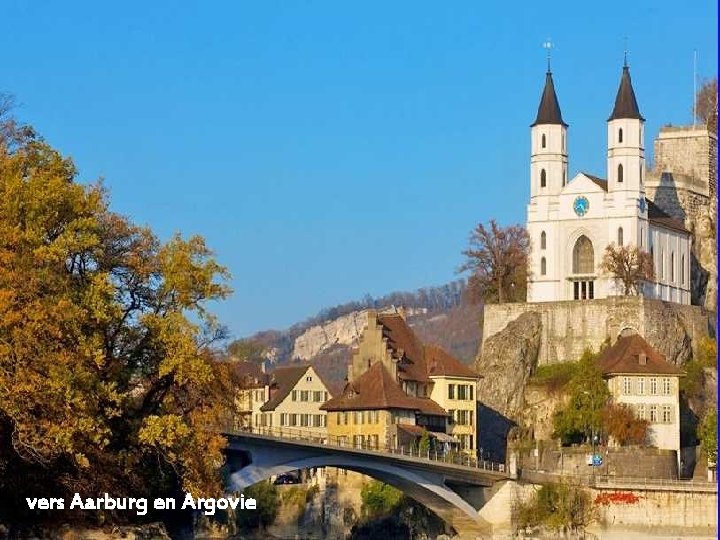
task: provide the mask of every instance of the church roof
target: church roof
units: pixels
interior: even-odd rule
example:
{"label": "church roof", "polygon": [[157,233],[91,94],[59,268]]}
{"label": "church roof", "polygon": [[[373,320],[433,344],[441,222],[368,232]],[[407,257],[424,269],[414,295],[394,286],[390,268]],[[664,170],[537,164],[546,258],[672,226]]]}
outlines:
{"label": "church roof", "polygon": [[546,77],[545,86],[541,98],[536,119],[532,126],[543,124],[558,124],[567,127],[567,124],[563,121],[560,108],[554,87],[552,73],[548,70]]}
{"label": "church roof", "polygon": [[644,121],[644,118],[641,116],[635,95],[632,84],[628,65],[624,65],[619,88],[617,93],[614,107],[611,115],[608,121],[619,119],[638,119]]}
{"label": "church roof", "polygon": [[690,234],[690,231],[684,226],[683,222],[674,218],[663,211],[654,203],[648,200],[647,202],[648,210],[648,219],[651,224],[677,231]]}
{"label": "church roof", "polygon": [[585,172],[581,173],[585,176],[592,182],[605,191],[609,190],[608,189],[608,184],[607,180],[590,174]]}
{"label": "church roof", "polygon": [[682,371],[674,365],[669,363],[661,353],[654,348],[643,338],[637,334],[620,337],[614,345],[603,351],[598,359],[597,364],[604,376],[610,376],[619,374],[682,375]]}

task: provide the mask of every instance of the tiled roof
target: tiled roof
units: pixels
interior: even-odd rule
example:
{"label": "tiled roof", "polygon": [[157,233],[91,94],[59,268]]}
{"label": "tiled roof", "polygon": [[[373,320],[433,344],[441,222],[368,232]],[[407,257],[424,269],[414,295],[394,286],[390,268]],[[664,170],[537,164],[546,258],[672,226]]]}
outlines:
{"label": "tiled roof", "polygon": [[425,414],[446,416],[447,412],[435,402],[428,398],[420,398],[407,395],[394,380],[392,376],[381,362],[376,362],[368,370],[355,380],[348,383],[340,396],[331,399],[321,406],[321,410],[333,411],[388,409],[398,409],[418,411]]}
{"label": "tiled roof", "polygon": [[427,370],[424,358],[423,345],[400,314],[383,314],[378,316],[378,322],[383,326],[383,334],[388,340],[388,345],[391,349],[394,357],[399,360],[398,365],[398,377],[403,380],[419,381],[424,382],[428,381]]}
{"label": "tiled roof", "polygon": [[274,370],[270,376],[270,398],[266,403],[261,406],[261,411],[273,411],[285,399],[311,366],[309,365],[302,365],[300,366],[292,366],[280,367]]}
{"label": "tiled roof", "polygon": [[632,84],[628,66],[624,65],[620,85],[617,93],[614,107],[611,115],[609,121],[617,119],[635,119],[644,120],[640,113]]}
{"label": "tiled roof", "polygon": [[444,376],[467,377],[480,378],[480,376],[441,348],[435,345],[425,345],[425,362],[427,366],[429,376]]}
{"label": "tiled roof", "polygon": [[[669,363],[661,353],[655,349],[640,335],[634,334],[630,336],[620,337],[614,345],[602,352],[598,360],[598,366],[604,375],[627,374],[648,374],[683,375],[682,370]],[[641,364],[640,357],[643,352],[645,356],[645,363]]]}
{"label": "tiled roof", "polygon": [[546,74],[546,79],[536,119],[532,126],[543,124],[559,124],[564,126],[568,125],[563,121],[553,81],[552,74],[549,70]]}
{"label": "tiled roof", "polygon": [[690,234],[690,230],[686,229],[682,221],[675,219],[663,211],[654,203],[648,200],[647,202],[648,208],[648,219],[652,224],[685,233]]}

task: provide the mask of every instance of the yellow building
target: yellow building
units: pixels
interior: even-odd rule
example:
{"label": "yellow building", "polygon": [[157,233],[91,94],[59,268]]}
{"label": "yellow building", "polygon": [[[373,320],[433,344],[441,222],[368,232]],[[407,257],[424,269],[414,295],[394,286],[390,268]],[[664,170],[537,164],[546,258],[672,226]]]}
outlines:
{"label": "yellow building", "polygon": [[328,421],[328,435],[350,444],[393,448],[414,445],[425,430],[436,442],[436,446],[447,450],[459,448],[475,456],[477,433],[477,375],[439,347],[422,343],[407,324],[402,313],[379,314],[371,310],[368,314],[368,324],[353,355],[346,387],[341,394],[322,407],[330,413]]}
{"label": "yellow building", "polygon": [[613,346],[603,351],[598,360],[598,364],[606,380],[613,400],[618,403],[626,404],[632,407],[639,418],[648,420],[650,424],[648,443],[660,449],[671,449],[680,454],[680,426],[679,379],[684,373],[669,362],[641,336],[634,334],[619,338]]}
{"label": "yellow building", "polygon": [[256,363],[242,361],[244,362],[234,362],[231,366],[231,374],[238,391],[235,399],[236,409],[233,429],[246,430],[252,428],[254,415],[260,412],[260,408],[267,399],[267,390],[268,376],[264,371],[263,366]]}
{"label": "yellow building", "polygon": [[254,413],[253,426],[257,428],[271,428],[280,435],[282,432],[312,435],[322,439],[327,436],[327,413],[319,407],[330,398],[330,393],[326,384],[310,365],[282,367],[275,369],[270,376],[266,389],[267,401],[260,406],[258,411]]}

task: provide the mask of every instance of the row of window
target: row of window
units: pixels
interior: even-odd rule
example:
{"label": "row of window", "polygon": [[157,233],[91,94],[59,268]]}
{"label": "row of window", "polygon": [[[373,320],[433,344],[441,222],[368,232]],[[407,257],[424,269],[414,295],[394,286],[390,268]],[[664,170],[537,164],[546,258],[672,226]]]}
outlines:
{"label": "row of window", "polygon": [[323,402],[327,401],[329,397],[328,392],[324,391],[310,391],[304,390],[300,391],[294,390],[293,389],[291,397],[292,401],[311,402]]}
{"label": "row of window", "polygon": [[301,427],[326,427],[326,415],[322,414],[305,414],[283,413],[280,416],[280,426]]}
{"label": "row of window", "polygon": [[671,405],[655,405],[637,404],[633,406],[635,414],[639,419],[646,420],[654,424],[669,424],[675,422],[674,413],[674,407]]}
{"label": "row of window", "polygon": [[660,393],[663,395],[671,395],[672,387],[671,378],[667,377],[660,378],[654,377],[644,378],[646,377],[623,377],[622,386],[622,391],[623,395],[652,395],[657,395]]}
{"label": "row of window", "polygon": [[470,384],[448,384],[448,399],[455,400],[474,400],[474,385]]}
{"label": "row of window", "polygon": [[448,411],[453,423],[457,425],[469,425],[471,426],[475,423],[473,422],[474,416],[474,411],[468,410],[452,410],[452,409]]}
{"label": "row of window", "polygon": [[459,440],[461,449],[466,450],[474,450],[474,435],[464,434],[462,435],[456,435]]}
{"label": "row of window", "polygon": [[255,426],[268,427],[272,427],[273,424],[272,419],[272,413],[256,413],[255,416]]}
{"label": "row of window", "polygon": [[[541,138],[541,148],[546,148],[546,135],[542,133]],[[565,135],[563,132],[561,136],[561,141],[562,151],[565,151]]]}
{"label": "row of window", "polygon": [[[664,249],[661,249],[659,264],[660,268],[659,277],[661,279],[666,279],[666,269],[667,263]],[[669,276],[669,282],[674,283],[675,281],[675,256],[673,251],[670,255]],[[681,285],[685,285],[685,257],[683,253],[680,259],[680,278],[679,282]],[[653,246],[651,246],[650,251],[654,266],[657,267],[657,264],[655,260]]]}
{"label": "row of window", "polygon": [[354,435],[351,440],[349,437],[345,436],[338,437],[338,442],[340,446],[350,446],[352,440],[353,448],[360,448],[379,449],[379,438],[377,434],[371,435]]}
{"label": "row of window", "polygon": [[340,412],[336,413],[336,421],[337,425],[350,425],[351,422],[356,425],[373,424],[379,424],[379,411],[376,410],[372,411],[353,411],[352,413],[346,412]]}
{"label": "row of window", "polygon": [[254,390],[253,392],[254,396],[254,400],[257,402],[264,402],[265,400],[265,391],[264,389],[260,389],[258,390]]}

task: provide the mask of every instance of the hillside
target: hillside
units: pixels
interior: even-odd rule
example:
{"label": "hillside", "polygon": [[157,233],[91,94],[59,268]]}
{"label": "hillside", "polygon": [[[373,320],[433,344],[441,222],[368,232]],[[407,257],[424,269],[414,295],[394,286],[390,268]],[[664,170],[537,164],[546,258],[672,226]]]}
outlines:
{"label": "hillside", "polygon": [[376,299],[367,297],[360,301],[351,302],[323,310],[314,317],[283,330],[260,331],[246,339],[262,344],[266,349],[266,356],[272,365],[276,366],[299,362],[313,364],[319,372],[336,390],[342,387],[353,347],[364,330],[367,318],[367,309],[386,310],[402,306],[406,311],[408,322],[424,342],[438,344],[467,364],[472,364],[476,355],[481,336],[482,305],[472,305],[464,301],[465,281],[457,281],[438,287],[426,288],[413,292],[395,292]]}

